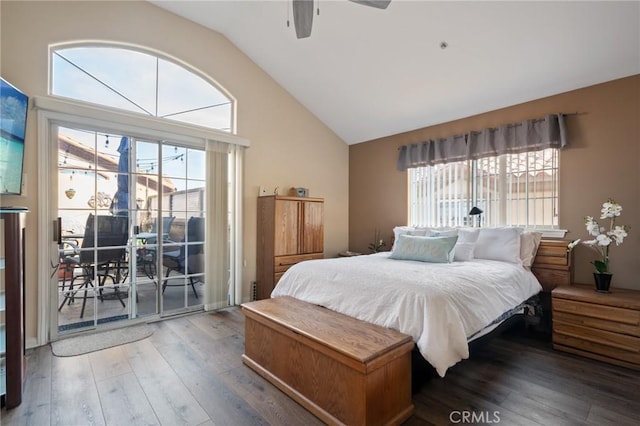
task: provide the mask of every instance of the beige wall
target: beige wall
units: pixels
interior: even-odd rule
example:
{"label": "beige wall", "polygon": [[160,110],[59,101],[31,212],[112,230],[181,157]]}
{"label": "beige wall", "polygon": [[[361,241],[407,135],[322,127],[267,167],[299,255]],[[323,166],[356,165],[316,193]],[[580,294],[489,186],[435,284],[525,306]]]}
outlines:
{"label": "beige wall", "polygon": [[[350,250],[367,252],[367,246],[373,239],[374,228],[381,229],[388,242],[394,226],[407,223],[407,173],[396,171],[397,148],[402,145],[505,124],[542,116],[549,113],[580,113],[566,118],[570,146],[561,152],[559,227],[569,230],[567,239],[588,238],[583,221],[585,215],[599,216],[601,205],[609,196],[621,203],[624,209],[619,223],[631,226],[631,233],[622,246],[612,248],[610,257],[614,276],[612,286],[640,289],[640,75],[630,77],[446,123],[350,146],[349,165],[350,170],[349,231]],[[575,281],[593,283],[591,262],[595,253],[585,247],[578,247],[575,254]]]}
{"label": "beige wall", "polygon": [[[1,75],[30,96],[47,96],[48,62],[48,44],[81,40],[110,40],[144,46],[169,54],[193,66],[213,78],[238,100],[237,134],[251,141],[251,148],[246,151],[244,180],[244,256],[246,263],[242,285],[245,299],[249,297],[250,282],[255,279],[256,198],[260,184],[272,189],[279,186],[282,193],[291,186],[309,187],[311,196],[325,198],[325,254],[332,256],[346,248],[348,239],[348,146],[222,35],[183,19],[145,2],[14,2],[2,1],[0,5],[1,23]],[[50,188],[38,188],[36,114],[31,110],[28,122],[26,152],[27,193],[25,197],[3,197],[2,204],[27,206],[31,212],[28,217],[26,292],[27,338],[35,337],[37,320],[37,262],[49,263],[49,259],[37,259],[37,244],[46,243],[46,238],[39,239],[37,235],[38,213],[38,197]]]}

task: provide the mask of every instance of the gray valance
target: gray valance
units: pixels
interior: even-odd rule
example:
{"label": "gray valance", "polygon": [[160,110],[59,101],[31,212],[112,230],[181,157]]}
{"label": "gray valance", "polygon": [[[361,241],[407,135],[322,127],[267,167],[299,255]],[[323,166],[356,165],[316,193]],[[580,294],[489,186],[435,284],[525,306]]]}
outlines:
{"label": "gray valance", "polygon": [[[436,140],[430,140],[416,144],[407,145],[400,148],[400,156],[398,162],[398,170],[404,170],[413,167],[419,167],[433,165],[448,162],[461,161],[467,159],[467,144],[465,135],[460,135]],[[406,164],[404,168],[400,167]]]}
{"label": "gray valance", "polygon": [[549,148],[562,148],[567,145],[566,132],[563,115],[558,114],[507,125],[496,128],[489,128],[478,131],[472,131],[465,135],[454,136],[436,140],[431,140],[416,144],[407,145],[400,147],[397,166],[398,170],[403,171],[409,168],[428,166],[437,164],[489,157],[512,153],[518,153],[541,150]]}

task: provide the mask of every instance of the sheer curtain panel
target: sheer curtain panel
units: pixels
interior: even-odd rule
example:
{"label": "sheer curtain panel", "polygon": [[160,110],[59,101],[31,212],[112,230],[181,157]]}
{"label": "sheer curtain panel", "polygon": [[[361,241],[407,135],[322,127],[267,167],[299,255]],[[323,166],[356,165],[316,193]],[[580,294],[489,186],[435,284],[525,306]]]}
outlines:
{"label": "sheer curtain panel", "polygon": [[239,185],[234,169],[237,156],[241,156],[243,148],[238,146],[216,141],[208,141],[206,147],[207,153],[208,173],[207,180],[208,184],[207,193],[206,261],[205,266],[207,281],[205,288],[205,310],[212,310],[221,308],[233,303],[235,292],[232,278],[236,278],[235,284],[240,285],[241,280],[236,271],[234,257],[239,243],[232,234],[235,227],[232,222],[236,216],[236,207],[233,202],[234,198],[229,190]]}

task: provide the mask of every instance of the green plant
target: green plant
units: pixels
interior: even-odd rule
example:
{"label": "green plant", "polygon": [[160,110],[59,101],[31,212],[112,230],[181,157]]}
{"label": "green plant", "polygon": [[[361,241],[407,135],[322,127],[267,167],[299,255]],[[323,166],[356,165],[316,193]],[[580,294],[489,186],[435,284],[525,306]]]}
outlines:
{"label": "green plant", "polygon": [[370,243],[368,247],[371,252],[374,253],[380,252],[386,245],[385,241],[381,238],[381,235],[380,231],[376,229],[374,232],[374,238],[372,243]]}

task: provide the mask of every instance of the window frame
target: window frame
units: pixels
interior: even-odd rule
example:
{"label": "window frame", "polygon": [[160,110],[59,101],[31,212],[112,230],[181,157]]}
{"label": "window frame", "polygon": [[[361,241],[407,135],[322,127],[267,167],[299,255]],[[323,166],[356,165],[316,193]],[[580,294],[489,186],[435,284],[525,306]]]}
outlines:
{"label": "window frame", "polygon": [[[415,173],[434,174],[441,165],[417,167],[409,169],[407,174],[408,194],[408,223],[412,226],[475,226],[476,222],[466,213],[474,206],[484,207],[477,201],[480,197],[478,191],[481,186],[478,182],[479,177],[477,171],[480,162],[486,159],[470,159],[457,162],[445,163],[449,166],[456,164],[466,172],[465,183],[458,187],[466,187],[467,194],[466,198],[460,198],[454,201],[466,205],[458,208],[465,211],[453,220],[445,221],[441,219],[437,209],[416,205],[414,198],[418,185]],[[487,226],[519,226],[529,230],[542,232],[544,237],[553,238],[563,238],[567,230],[560,229],[558,221],[559,215],[559,204],[560,150],[556,148],[546,148],[554,151],[551,161],[554,173],[553,204],[553,213],[556,223],[552,224],[529,225],[531,221],[530,214],[527,210],[525,225],[508,222],[508,205],[514,193],[509,190],[507,162],[507,155],[522,155],[520,154],[508,154],[488,158],[494,160],[499,166],[499,172],[494,193],[499,194],[498,206],[493,213],[496,218]],[[427,208],[432,212],[419,218],[420,212],[424,212]],[[450,178],[452,174],[459,177],[458,172],[448,172]],[[432,185],[439,185],[438,181]],[[541,170],[547,170],[544,166]],[[451,180],[447,185],[451,185]]]}
{"label": "window frame", "polygon": [[[235,286],[234,291],[230,292],[231,304],[238,304],[242,299],[242,255],[243,251],[242,214],[242,172],[243,149],[251,145],[248,140],[225,132],[207,129],[157,118],[140,116],[113,109],[45,97],[34,97],[33,105],[37,112],[38,164],[38,184],[41,189],[48,188],[51,184],[50,177],[54,170],[57,156],[52,154],[51,137],[54,128],[59,125],[95,128],[110,132],[125,133],[136,138],[165,140],[170,139],[183,146],[210,151],[211,145],[220,142],[231,147],[235,150],[230,178],[235,189],[230,207],[234,209],[230,220],[233,228],[231,238],[235,237],[229,253],[232,257],[233,267],[229,275]],[[38,322],[37,345],[47,344],[52,337],[57,337],[51,329],[57,312],[51,309],[50,271],[48,262],[41,262],[38,271],[38,310],[44,314],[39,316]],[[50,213],[54,202],[54,191],[41,191],[38,209],[38,235],[52,235],[52,224],[54,220]],[[38,255],[40,259],[50,259],[50,239],[46,237],[38,247]],[[205,310],[220,308],[213,306],[209,307],[205,306]]]}
{"label": "window frame", "polygon": [[[194,126],[225,133],[236,134],[237,130],[237,100],[221,85],[215,80],[202,71],[179,59],[163,52],[143,46],[129,43],[124,43],[109,41],[103,41],[91,40],[93,41],[71,42],[66,42],[53,44],[49,45],[48,58],[48,96],[62,100],[68,100],[77,104],[84,104],[88,106],[96,106],[126,112],[132,115],[137,115],[141,117],[148,117],[171,121],[188,126]],[[53,55],[56,51],[75,48],[91,48],[89,47],[104,48],[110,48],[128,50],[144,54],[170,62],[201,78],[207,82],[229,100],[230,104],[230,111],[229,124],[230,128],[228,132],[212,127],[197,125],[192,123],[169,118],[164,118],[150,115],[139,112],[118,108],[69,97],[53,93],[54,80],[53,63]]]}
{"label": "window frame", "polygon": [[[130,135],[137,138],[163,140],[170,139],[178,145],[209,151],[211,144],[221,143],[230,146],[234,150],[231,179],[235,189],[231,201],[234,243],[230,249],[230,254],[233,258],[233,267],[230,273],[230,279],[236,284],[233,292],[229,293],[231,300],[226,303],[236,304],[242,300],[242,256],[243,250],[242,219],[242,176],[243,150],[251,145],[249,140],[228,132],[161,118],[53,95],[33,98],[33,107],[37,110],[38,131],[38,184],[40,188],[48,188],[51,183],[49,178],[55,167],[51,160],[50,143],[53,128],[58,125],[78,126],[102,129]],[[53,337],[51,327],[55,320],[51,307],[50,271],[48,262],[41,262],[38,273],[38,310],[44,314],[39,316],[37,328],[37,345],[45,344]],[[38,209],[38,235],[52,235],[52,227],[53,219],[50,214],[54,201],[52,191],[41,191]],[[50,256],[50,240],[45,238],[42,244],[38,244],[38,257],[47,260]]]}

